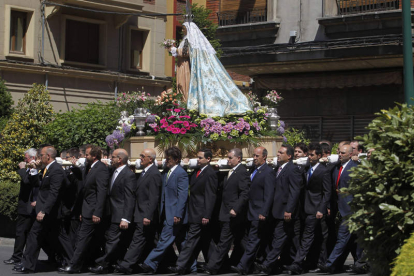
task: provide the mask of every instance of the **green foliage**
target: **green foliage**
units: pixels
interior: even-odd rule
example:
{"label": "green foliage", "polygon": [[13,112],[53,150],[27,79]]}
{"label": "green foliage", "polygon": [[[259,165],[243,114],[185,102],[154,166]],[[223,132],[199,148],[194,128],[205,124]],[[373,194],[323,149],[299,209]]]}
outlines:
{"label": "green foliage", "polygon": [[16,218],[18,199],[19,189],[20,191],[20,185],[18,180],[13,181],[9,180],[5,180],[7,181],[0,181],[0,214],[4,215],[8,217],[12,220],[15,220]]}
{"label": "green foliage", "polygon": [[0,80],[0,100],[1,98],[0,105],[0,117],[7,117],[11,115],[13,111],[12,108],[12,104],[13,106],[14,102],[10,93],[11,92],[9,92],[4,80]]}
{"label": "green foliage", "polygon": [[159,153],[160,153],[169,148],[173,146],[177,146],[185,155],[183,156],[195,157],[199,148],[201,148],[201,144],[200,141],[202,137],[202,134],[198,132],[199,133],[189,133],[182,135],[178,134],[166,133],[161,133],[156,135],[156,141],[158,142],[157,149]]}
{"label": "green foliage", "polygon": [[401,253],[396,259],[394,263],[395,265],[393,269],[392,268],[392,272],[391,276],[409,276],[413,274],[414,268],[414,255],[412,254],[414,251],[414,236],[412,233],[411,236],[408,240],[407,239],[404,245],[402,246]]}
{"label": "green foliage", "polygon": [[69,112],[56,114],[54,120],[46,126],[47,132],[47,141],[55,146],[58,151],[85,144],[91,143],[102,147],[106,147],[105,137],[117,127],[120,112],[114,102],[104,103],[98,102],[96,103],[90,103],[77,109],[74,109]]}
{"label": "green foliage", "polygon": [[9,119],[9,117],[0,117],[0,134],[6,126]]}
{"label": "green foliage", "polygon": [[331,154],[338,154],[338,151],[339,143],[336,143],[332,145],[331,150]]}
{"label": "green foliage", "polygon": [[352,180],[348,189],[343,189],[343,192],[352,194],[354,198],[350,205],[354,212],[348,219],[350,231],[357,234],[358,241],[365,250],[367,258],[370,263],[373,275],[389,275],[391,270],[393,260],[400,252],[405,240],[409,238],[414,229],[414,123],[414,109],[404,104],[377,114],[381,116],[372,121],[368,126],[369,134],[356,138],[361,141],[366,149],[375,148],[370,160],[362,159],[360,165],[355,168],[351,174]]}
{"label": "green foliage", "polygon": [[[194,17],[193,21],[199,28],[209,41],[212,46],[216,51],[217,58],[220,58],[222,54],[220,40],[216,38],[216,33],[218,25],[213,22],[209,19],[209,15],[213,12],[211,10],[207,9],[203,6],[198,6],[197,4],[193,4],[191,8]],[[186,12],[184,8],[183,13]]]}
{"label": "green foliage", "polygon": [[294,145],[300,142],[302,142],[306,144],[310,144],[310,140],[305,137],[305,133],[303,130],[299,130],[294,128],[289,128],[284,132],[284,136],[285,136],[287,140],[286,143],[294,147]]}
{"label": "green foliage", "polygon": [[18,103],[6,126],[1,132],[2,138],[0,142],[0,180],[10,179],[16,181],[20,179],[16,171],[18,162],[22,161],[23,157],[24,151],[31,147],[35,148],[46,141],[44,129],[46,124],[52,119],[53,113],[53,108],[50,102],[50,95],[43,85],[34,84],[33,86]]}

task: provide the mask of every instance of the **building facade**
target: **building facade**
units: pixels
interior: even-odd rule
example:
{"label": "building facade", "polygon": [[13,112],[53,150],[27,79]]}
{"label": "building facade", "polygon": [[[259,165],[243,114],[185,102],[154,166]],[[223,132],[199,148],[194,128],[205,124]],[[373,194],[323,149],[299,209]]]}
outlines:
{"label": "building facade", "polygon": [[367,132],[365,128],[380,110],[395,106],[395,102],[404,102],[403,78],[402,25],[401,0],[257,0],[253,1],[235,0],[214,0],[216,21],[220,26],[218,32],[225,53],[221,60],[228,70],[251,77],[254,81],[253,90],[261,96],[268,90],[276,89],[285,99],[278,109],[280,117],[290,126],[305,130],[311,140],[327,139],[336,142],[363,134]]}
{"label": "building facade", "polygon": [[158,16],[167,12],[167,0],[108,0],[104,1],[84,0],[50,0],[44,6],[42,1],[34,0],[0,0],[0,34],[4,42],[0,44],[0,77],[5,80],[15,102],[35,83],[45,84],[49,90],[55,110],[67,111],[77,105],[98,100],[105,101],[115,99],[116,95],[122,92],[143,90],[155,96],[171,86],[171,79],[165,71],[165,50],[159,46],[166,36],[166,16]]}

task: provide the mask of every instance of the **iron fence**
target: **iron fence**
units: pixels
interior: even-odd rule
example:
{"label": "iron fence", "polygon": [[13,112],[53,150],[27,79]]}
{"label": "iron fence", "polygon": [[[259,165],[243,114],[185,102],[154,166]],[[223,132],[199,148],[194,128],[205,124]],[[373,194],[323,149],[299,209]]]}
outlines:
{"label": "iron fence", "polygon": [[255,9],[255,10],[240,12],[242,11],[233,11],[221,12],[217,13],[218,20],[219,24],[219,26],[224,26],[244,24],[252,23],[265,22],[267,21],[267,10],[265,9]]}
{"label": "iron fence", "polygon": [[400,4],[401,0],[336,0],[337,2],[339,16],[340,15],[357,14],[361,13],[381,11],[400,9]]}

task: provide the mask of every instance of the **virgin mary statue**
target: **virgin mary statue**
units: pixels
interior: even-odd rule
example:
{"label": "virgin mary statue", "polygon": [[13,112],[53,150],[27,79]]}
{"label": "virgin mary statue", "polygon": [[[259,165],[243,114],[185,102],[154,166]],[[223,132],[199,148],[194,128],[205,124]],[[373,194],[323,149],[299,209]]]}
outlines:
{"label": "virgin mary statue", "polygon": [[[222,64],[216,56],[216,52],[207,39],[195,23],[191,22],[182,23],[186,29],[187,33],[177,50],[175,47],[171,48],[171,53],[178,58],[177,79],[177,86],[183,95],[183,99],[187,99],[187,108],[190,110],[196,110],[201,114],[205,114],[211,117],[220,116],[220,117],[231,114],[242,114],[252,109],[246,96],[238,89]],[[191,70],[188,70],[188,63],[185,62],[185,58],[189,58]]]}

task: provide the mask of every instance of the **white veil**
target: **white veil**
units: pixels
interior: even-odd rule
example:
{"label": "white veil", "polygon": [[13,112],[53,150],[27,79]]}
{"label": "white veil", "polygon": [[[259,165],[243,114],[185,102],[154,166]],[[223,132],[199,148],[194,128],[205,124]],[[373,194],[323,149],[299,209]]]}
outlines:
{"label": "white veil", "polygon": [[179,46],[179,48],[182,48],[184,44],[185,40],[186,37],[192,49],[200,49],[210,54],[216,54],[216,52],[210,43],[195,23],[191,22],[186,22],[182,24],[186,27],[187,31],[187,34],[182,41]]}

